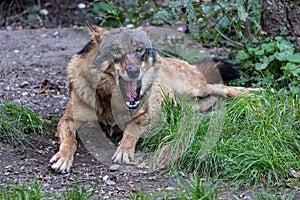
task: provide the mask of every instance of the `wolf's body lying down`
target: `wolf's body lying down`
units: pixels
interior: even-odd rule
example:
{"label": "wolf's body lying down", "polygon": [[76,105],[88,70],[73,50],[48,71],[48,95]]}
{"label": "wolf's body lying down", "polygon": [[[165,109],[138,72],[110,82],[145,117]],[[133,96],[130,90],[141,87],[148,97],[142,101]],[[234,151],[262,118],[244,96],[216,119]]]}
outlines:
{"label": "wolf's body lying down", "polygon": [[66,110],[58,124],[56,135],[60,141],[59,151],[51,159],[52,168],[62,172],[69,172],[73,162],[74,154],[77,148],[76,133],[76,126],[85,121],[92,121],[96,119],[100,124],[103,130],[112,132],[117,124],[115,114],[113,102],[117,102],[116,107],[126,108],[132,120],[123,123],[124,127],[123,136],[116,151],[113,156],[114,162],[122,162],[127,163],[134,158],[135,147],[144,129],[161,109],[162,91],[171,97],[179,98],[186,95],[191,101],[197,99],[194,103],[194,109],[201,111],[206,111],[212,107],[216,101],[218,96],[235,96],[248,89],[240,87],[232,87],[219,84],[209,84],[203,76],[199,68],[179,59],[163,57],[157,53],[143,28],[131,29],[121,28],[110,31],[104,29],[93,25],[87,25],[92,33],[92,39],[86,47],[78,54],[74,55],[68,66],[69,88],[69,99]]}

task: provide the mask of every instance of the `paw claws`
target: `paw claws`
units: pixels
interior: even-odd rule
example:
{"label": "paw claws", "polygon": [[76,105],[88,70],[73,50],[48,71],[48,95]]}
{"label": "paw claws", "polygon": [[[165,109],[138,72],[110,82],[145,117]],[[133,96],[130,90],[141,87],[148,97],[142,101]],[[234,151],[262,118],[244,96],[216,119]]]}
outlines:
{"label": "paw claws", "polygon": [[62,156],[58,153],[52,157],[50,161],[51,166],[52,167],[50,168],[59,173],[65,174],[70,172],[70,169],[72,165],[73,159],[74,158],[67,158]]}
{"label": "paw claws", "polygon": [[123,150],[117,149],[112,158],[113,162],[118,163],[125,163],[127,164],[134,160],[134,153],[127,152]]}

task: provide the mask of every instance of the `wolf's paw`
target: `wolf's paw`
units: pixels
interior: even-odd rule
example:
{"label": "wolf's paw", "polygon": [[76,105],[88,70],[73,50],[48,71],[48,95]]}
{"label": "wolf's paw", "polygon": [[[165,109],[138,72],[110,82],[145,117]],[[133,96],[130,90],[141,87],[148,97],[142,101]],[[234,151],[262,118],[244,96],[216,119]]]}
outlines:
{"label": "wolf's paw", "polygon": [[114,162],[119,163],[129,163],[134,160],[134,148],[129,150],[128,149],[124,149],[120,146],[119,146],[114,154],[112,158]]}
{"label": "wolf's paw", "polygon": [[69,173],[73,162],[73,155],[71,154],[65,154],[60,151],[54,155],[50,160],[51,168],[56,171],[64,174],[65,173]]}

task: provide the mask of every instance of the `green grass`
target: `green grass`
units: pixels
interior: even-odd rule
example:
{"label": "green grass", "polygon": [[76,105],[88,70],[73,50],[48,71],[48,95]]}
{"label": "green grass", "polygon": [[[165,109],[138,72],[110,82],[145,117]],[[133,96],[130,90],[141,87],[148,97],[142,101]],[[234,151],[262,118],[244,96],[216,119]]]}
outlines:
{"label": "green grass", "polygon": [[6,185],[2,190],[1,188],[0,197],[1,199],[10,200],[16,200],[20,199],[25,200],[35,200],[42,199],[43,195],[44,197],[45,195],[42,189],[42,188],[37,182],[36,177],[33,182],[34,183],[29,184],[17,185],[12,184],[10,185]]}
{"label": "green grass", "polygon": [[44,132],[45,128],[45,121],[43,118],[30,108],[24,107],[22,103],[15,103],[11,101],[4,101],[0,106],[0,141],[5,142],[11,144],[15,146],[21,144],[23,145],[31,143],[28,139],[29,136],[36,135]]}
{"label": "green grass", "polygon": [[21,185],[12,184],[6,185],[5,185],[3,189],[0,190],[0,199],[7,200],[40,200],[44,199],[63,200],[87,200],[92,198],[95,192],[96,191],[92,190],[88,191],[84,186],[80,186],[76,183],[75,186],[71,187],[70,186],[64,189],[64,190],[61,194],[50,192],[46,192],[44,188],[37,182],[36,176],[35,175],[33,182],[28,184],[29,183],[25,183]]}
{"label": "green grass", "polygon": [[217,189],[213,187],[211,183],[206,183],[200,180],[197,175],[192,175],[189,181],[187,180],[183,180],[182,178],[178,178],[178,182],[179,188],[176,190],[170,191],[162,190],[158,192],[156,191],[150,191],[148,192],[144,191],[142,187],[141,186],[140,190],[135,193],[131,193],[129,197],[129,199],[134,200],[146,200],[167,199],[189,200],[213,200],[218,198],[218,193]]}
{"label": "green grass", "polygon": [[300,114],[298,97],[283,95],[285,94],[269,91],[265,91],[260,94],[255,95],[251,97],[247,96],[238,97],[230,100],[226,100],[226,106],[221,106],[210,114],[200,115],[194,112],[188,104],[184,101],[176,105],[170,101],[164,101],[164,110],[159,131],[145,143],[151,149],[157,149],[153,155],[156,165],[161,165],[165,163],[172,169],[188,172],[196,171],[201,176],[209,177],[215,180],[229,181],[238,187],[249,185],[263,185],[275,187],[282,186],[292,186],[299,183],[299,179],[293,177],[290,173],[291,169],[298,171],[300,170],[300,125],[299,120]]}

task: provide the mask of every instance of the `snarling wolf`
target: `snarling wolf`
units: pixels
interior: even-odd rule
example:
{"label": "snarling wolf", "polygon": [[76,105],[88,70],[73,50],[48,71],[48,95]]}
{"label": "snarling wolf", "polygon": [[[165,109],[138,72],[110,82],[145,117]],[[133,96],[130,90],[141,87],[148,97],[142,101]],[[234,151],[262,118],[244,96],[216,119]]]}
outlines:
{"label": "snarling wolf", "polygon": [[[204,77],[199,67],[174,57],[161,56],[153,46],[147,35],[146,27],[141,26],[136,29],[120,28],[109,31],[96,25],[86,24],[92,35],[91,41],[77,54],[73,56],[68,66],[69,90],[69,99],[66,110],[58,123],[56,135],[60,143],[59,150],[50,160],[52,169],[62,172],[69,172],[73,162],[74,154],[77,148],[76,131],[82,122],[97,120],[105,132],[111,134],[115,131],[117,126],[123,126],[123,135],[118,147],[112,157],[113,161],[127,163],[134,159],[135,147],[142,133],[155,117],[160,110],[163,97],[162,91],[172,98],[179,98],[185,96],[194,103],[194,108],[201,112],[209,110],[217,102],[217,97],[234,96],[250,89],[240,87],[226,86],[220,83],[212,84],[207,81],[209,77]],[[131,120],[122,120],[122,112],[118,110],[125,109],[129,114]]]}

